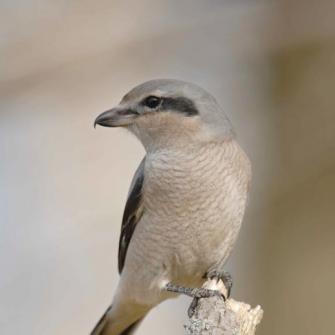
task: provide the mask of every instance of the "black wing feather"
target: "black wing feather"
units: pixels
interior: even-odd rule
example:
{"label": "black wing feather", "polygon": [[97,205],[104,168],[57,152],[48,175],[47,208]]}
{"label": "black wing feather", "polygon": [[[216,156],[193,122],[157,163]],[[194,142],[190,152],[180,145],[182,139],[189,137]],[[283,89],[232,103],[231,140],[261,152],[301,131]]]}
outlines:
{"label": "black wing feather", "polygon": [[127,202],[125,207],[122,221],[121,232],[119,243],[118,261],[118,265],[119,273],[121,273],[125,262],[127,250],[134,231],[136,226],[140,219],[143,213],[142,200],[142,192],[144,177],[144,168],[145,156],[135,173],[130,189],[128,196]]}

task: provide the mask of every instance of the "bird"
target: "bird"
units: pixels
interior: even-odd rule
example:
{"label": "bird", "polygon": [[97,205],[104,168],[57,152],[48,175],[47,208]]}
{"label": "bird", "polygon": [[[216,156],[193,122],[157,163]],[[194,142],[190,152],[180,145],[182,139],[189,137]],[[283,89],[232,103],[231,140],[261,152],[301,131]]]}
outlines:
{"label": "bird", "polygon": [[194,297],[195,306],[199,298],[211,296],[218,293],[214,290],[207,290],[201,287],[208,278],[221,278],[230,290],[232,283],[230,275],[224,271],[224,266],[238,236],[248,199],[251,179],[251,164],[247,155],[238,143],[235,132],[229,118],[212,95],[196,84],[174,79],[153,79],[140,84],[129,91],[117,106],[102,113],[94,120],[94,126],[99,125],[105,127],[122,127],[134,134],[142,144],[146,153],[133,177],[124,211],[119,242],[118,259],[119,281],[111,304],[93,330],[90,335],[128,335],[133,334],[144,317],[156,306],[165,300],[184,294]]}

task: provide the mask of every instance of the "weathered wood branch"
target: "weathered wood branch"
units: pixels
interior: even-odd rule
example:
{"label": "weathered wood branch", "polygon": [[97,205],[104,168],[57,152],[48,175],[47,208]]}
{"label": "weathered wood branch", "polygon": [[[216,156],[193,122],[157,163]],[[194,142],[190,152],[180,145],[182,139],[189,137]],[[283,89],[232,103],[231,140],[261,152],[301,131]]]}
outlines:
{"label": "weathered wood branch", "polygon": [[[229,298],[229,299],[225,301],[221,298],[217,296],[210,298],[200,299],[194,314],[189,320],[185,327],[187,335],[254,335],[256,330],[256,326],[260,323],[263,315],[263,311],[260,306],[258,306],[252,309],[251,306],[243,302],[239,302]],[[209,280],[204,285],[206,288],[219,290],[224,294],[226,294],[226,289],[221,281]]]}

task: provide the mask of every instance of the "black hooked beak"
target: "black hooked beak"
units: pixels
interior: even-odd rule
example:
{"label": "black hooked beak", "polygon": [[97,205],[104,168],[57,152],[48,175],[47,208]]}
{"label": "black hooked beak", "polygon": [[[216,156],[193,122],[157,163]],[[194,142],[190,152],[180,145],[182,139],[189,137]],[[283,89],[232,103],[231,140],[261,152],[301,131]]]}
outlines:
{"label": "black hooked beak", "polygon": [[139,114],[138,112],[132,109],[127,108],[115,107],[99,115],[95,120],[94,124],[94,128],[95,128],[97,124],[101,126],[108,127],[113,127],[126,126],[132,123],[132,122]]}

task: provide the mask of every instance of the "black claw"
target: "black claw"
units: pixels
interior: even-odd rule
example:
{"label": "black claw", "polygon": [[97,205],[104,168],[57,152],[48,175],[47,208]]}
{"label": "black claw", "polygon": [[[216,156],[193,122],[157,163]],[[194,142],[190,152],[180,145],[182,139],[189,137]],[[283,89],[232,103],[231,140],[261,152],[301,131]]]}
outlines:
{"label": "black claw", "polygon": [[227,290],[227,298],[229,298],[231,293],[231,291],[233,284],[232,275],[231,277],[230,273],[222,271],[213,270],[206,273],[205,277],[212,279],[217,278],[215,279],[219,280],[221,279],[225,286]]}

